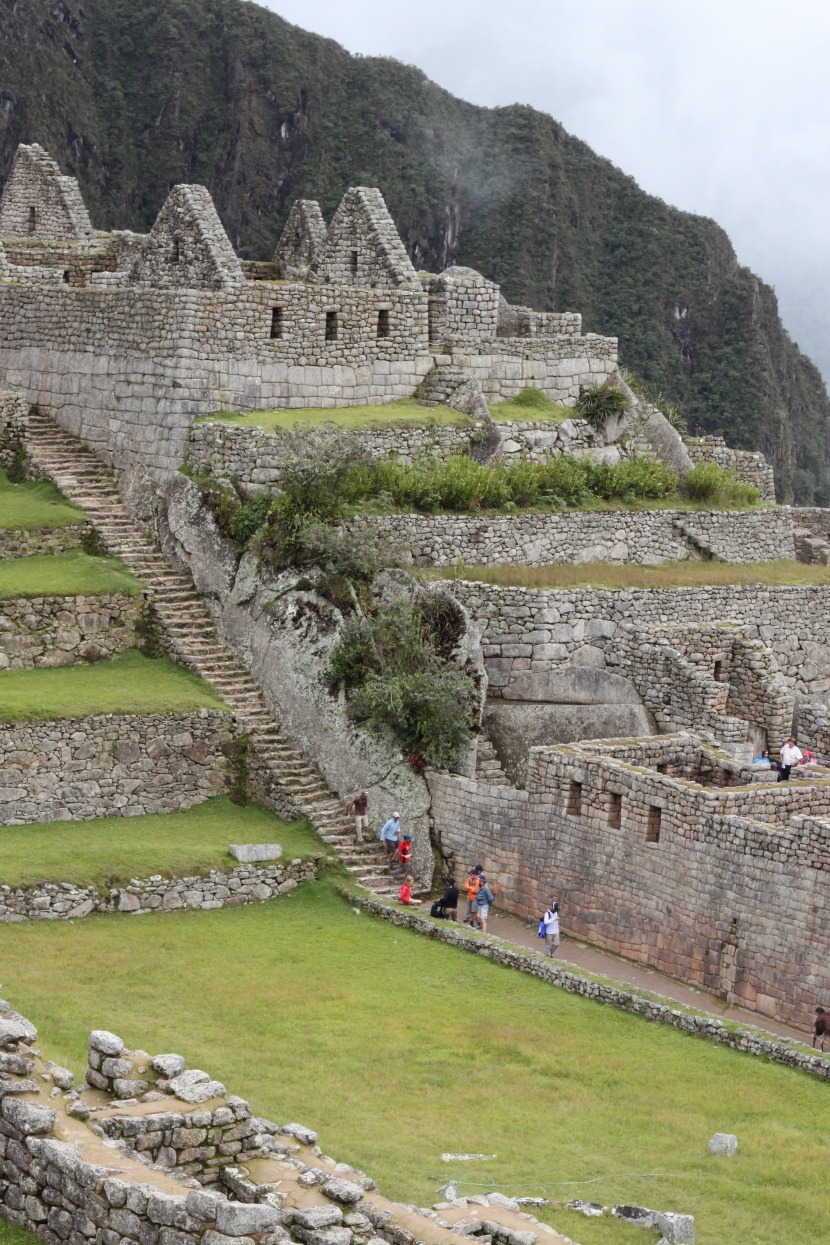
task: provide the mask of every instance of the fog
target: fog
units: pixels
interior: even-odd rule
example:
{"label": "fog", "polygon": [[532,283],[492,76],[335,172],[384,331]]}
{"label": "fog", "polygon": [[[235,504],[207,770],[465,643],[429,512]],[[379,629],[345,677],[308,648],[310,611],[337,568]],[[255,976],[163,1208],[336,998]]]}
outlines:
{"label": "fog", "polygon": [[433,80],[464,99],[486,106],[526,103],[551,114],[569,130],[634,177],[644,189],[681,208],[714,217],[729,233],[740,259],[776,288],[785,326],[830,379],[830,132],[830,7],[813,0],[701,0],[682,6],[663,0],[428,0],[406,5],[376,0],[272,0],[268,6],[299,26],[333,38],[353,52],[390,56],[418,66]]}

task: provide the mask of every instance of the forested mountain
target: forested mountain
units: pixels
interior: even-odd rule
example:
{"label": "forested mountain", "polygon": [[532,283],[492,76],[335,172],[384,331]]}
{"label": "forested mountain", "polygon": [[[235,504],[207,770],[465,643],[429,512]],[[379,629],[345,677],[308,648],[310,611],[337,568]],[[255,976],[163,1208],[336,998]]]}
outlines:
{"label": "forested mountain", "polygon": [[208,186],[236,248],[245,257],[266,258],[272,251],[291,203],[297,197],[317,198],[328,217],[349,184],[379,185],[417,266],[438,270],[453,261],[474,266],[501,284],[510,301],[583,312],[585,329],[619,336],[622,360],[655,393],[679,402],[690,425],[725,434],[733,445],[761,449],[775,460],[780,497],[830,504],[830,401],[818,370],[796,347],[781,325],[774,292],[738,262],[727,236],[713,221],[678,211],[650,195],[549,117],[524,105],[488,110],[458,100],[411,67],[388,59],[354,57],[333,42],[295,28],[270,11],[238,0],[36,0],[0,0],[0,178],[7,176],[17,142],[40,141],[80,183],[96,227],[147,229],[173,183],[196,181]]}

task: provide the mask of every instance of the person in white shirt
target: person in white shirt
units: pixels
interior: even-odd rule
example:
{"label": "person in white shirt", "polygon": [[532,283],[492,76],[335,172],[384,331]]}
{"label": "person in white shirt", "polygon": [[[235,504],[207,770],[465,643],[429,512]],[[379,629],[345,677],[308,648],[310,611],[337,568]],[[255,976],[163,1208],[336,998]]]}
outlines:
{"label": "person in white shirt", "polygon": [[792,767],[800,762],[803,758],[803,754],[796,744],[795,738],[791,737],[783,746],[780,753],[781,759],[781,767],[778,777],[778,781],[789,781]]}
{"label": "person in white shirt", "polygon": [[546,911],[543,918],[545,929],[545,942],[548,956],[553,957],[560,943],[559,920],[559,906],[558,901],[554,900]]}

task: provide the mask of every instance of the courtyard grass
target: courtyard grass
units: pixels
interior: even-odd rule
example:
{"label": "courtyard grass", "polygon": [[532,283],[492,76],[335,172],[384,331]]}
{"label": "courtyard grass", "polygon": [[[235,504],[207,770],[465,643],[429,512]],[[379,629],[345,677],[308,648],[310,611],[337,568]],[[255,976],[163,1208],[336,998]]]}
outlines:
{"label": "courtyard grass", "polygon": [[166,657],[150,659],[133,650],[122,656],[89,664],[48,669],[0,671],[0,722],[27,720],[47,720],[107,713],[120,714],[167,714],[189,712],[202,708],[227,709],[225,703],[215,690],[197,675],[176,664]]}
{"label": "courtyard grass", "polygon": [[142,585],[118,558],[91,556],[78,550],[57,554],[4,559],[0,564],[0,600],[24,597],[121,594],[134,595],[142,591]]}
{"label": "courtyard grass", "polygon": [[686,587],[755,585],[770,586],[830,585],[830,567],[782,559],[764,563],[736,564],[711,561],[667,561],[655,566],[628,564],[588,563],[580,565],[565,563],[534,567],[507,564],[471,565],[461,562],[453,566],[431,568],[417,572],[428,579],[461,580],[485,583],[507,588],[514,587],[533,589],[566,589],[587,587],[613,589],[640,588],[672,589]]}
{"label": "courtyard grass", "polygon": [[431,427],[442,426],[473,427],[473,419],[446,406],[432,408],[421,405],[412,397],[388,403],[349,407],[301,408],[277,411],[233,412],[225,411],[200,419],[197,423],[212,422],[230,423],[243,428],[256,428],[266,431],[285,430],[290,431],[296,427],[307,428],[330,424],[349,430],[396,427]]}
{"label": "courtyard grass", "polygon": [[54,485],[48,482],[11,483],[5,471],[0,470],[0,528],[18,530],[52,530],[84,523],[86,519],[84,511],[64,497]]}
{"label": "courtyard grass", "polygon": [[[323,1150],[370,1172],[386,1195],[428,1206],[448,1177],[458,1178],[463,1194],[497,1188],[508,1194],[640,1204],[694,1213],[698,1245],[744,1240],[755,1245],[811,1245],[830,1213],[829,1140],[822,1126],[829,1086],[790,1069],[756,1060],[549,987],[539,981],[354,912],[325,879],[276,902],[215,912],[174,913],[143,918],[94,917],[75,923],[31,922],[2,929],[4,995],[39,1027],[44,1054],[82,1072],[89,1029],[105,1026],[144,1050],[176,1050],[250,1100],[256,1111],[282,1122],[295,1119],[319,1130]],[[584,1245],[628,1245],[652,1239],[615,1220],[586,1220],[555,1206],[541,1214]],[[715,1131],[737,1132],[741,1150],[731,1161],[707,1155],[707,1142]],[[439,1155],[446,1151],[496,1154],[487,1162],[443,1164]]]}
{"label": "courtyard grass", "polygon": [[239,863],[228,854],[229,843],[276,842],[283,847],[282,863],[296,858],[309,859],[326,850],[314,829],[305,819],[286,822],[261,805],[236,806],[227,796],[217,796],[185,811],[136,817],[109,817],[83,821],[64,821],[0,827],[0,885],[30,886],[43,882],[72,882],[78,885],[115,885],[157,873],[167,876],[180,876],[234,868]]}

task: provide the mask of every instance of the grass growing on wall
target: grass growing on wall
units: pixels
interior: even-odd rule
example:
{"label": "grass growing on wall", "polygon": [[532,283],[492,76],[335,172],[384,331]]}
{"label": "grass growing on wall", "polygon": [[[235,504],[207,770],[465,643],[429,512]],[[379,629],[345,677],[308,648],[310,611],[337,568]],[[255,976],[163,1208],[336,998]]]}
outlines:
{"label": "grass growing on wall", "polygon": [[534,589],[595,587],[613,589],[752,585],[779,586],[830,585],[830,567],[817,564],[803,564],[788,558],[765,563],[735,564],[710,561],[667,561],[655,566],[628,564],[589,563],[578,565],[567,563],[535,567],[506,564],[476,566],[460,562],[454,566],[429,568],[418,573],[430,579],[459,579],[486,583],[504,587],[518,587]]}
{"label": "grass growing on wall", "polygon": [[65,553],[6,559],[0,563],[0,599],[54,595],[58,596],[120,594],[134,595],[142,591],[142,585],[121,561],[115,558],[95,557],[79,551],[70,551]]}
{"label": "grass growing on wall", "polygon": [[[459,1179],[462,1194],[497,1188],[508,1194],[546,1195],[561,1203],[575,1196],[692,1212],[698,1245],[743,1241],[758,1245],[813,1245],[816,1224],[830,1218],[825,1115],[828,1087],[800,1073],[729,1051],[549,987],[538,981],[356,913],[323,880],[263,906],[131,918],[95,917],[74,924],[35,922],[3,928],[3,994],[38,1026],[44,1054],[81,1072],[90,1028],[105,1027],[147,1051],[176,1050],[250,1100],[256,1113],[317,1128],[324,1151],[369,1171],[389,1196],[429,1206],[448,1177]],[[578,1220],[553,1206],[544,1216],[585,1245],[633,1245],[633,1229],[619,1222]],[[741,1149],[731,1161],[708,1155],[706,1145],[715,1131],[736,1132]],[[487,1163],[444,1164],[439,1156],[446,1151],[495,1153]]]}
{"label": "grass growing on wall", "polygon": [[83,510],[65,498],[53,484],[45,482],[11,484],[5,471],[0,470],[0,528],[19,530],[52,530],[83,523],[86,517]]}
{"label": "grass growing on wall", "polygon": [[336,407],[247,412],[220,412],[196,423],[213,422],[230,423],[243,428],[257,428],[267,431],[314,427],[329,423],[341,428],[353,430],[406,426],[428,427],[437,426],[473,427],[473,419],[446,406],[434,408],[422,406],[413,397],[388,403],[349,407]]}
{"label": "grass growing on wall", "polygon": [[166,657],[150,659],[132,651],[122,656],[81,666],[0,672],[0,722],[23,720],[46,720],[106,713],[125,714],[168,714],[190,712],[200,708],[227,709],[218,693],[197,675],[177,665]]}
{"label": "grass growing on wall", "polygon": [[281,863],[317,855],[324,847],[312,826],[302,818],[288,823],[260,805],[235,806],[226,796],[216,796],[183,812],[135,817],[109,817],[83,821],[61,821],[0,828],[0,884],[30,886],[45,881],[64,881],[84,885],[111,885],[158,873],[169,876],[231,869],[239,863],[228,855],[228,843],[277,842],[284,848]]}
{"label": "grass growing on wall", "polygon": [[490,405],[491,416],[495,422],[549,421],[557,424],[568,418],[575,418],[578,414],[572,409],[568,409],[550,399],[539,388],[528,387],[521,390],[513,397]]}

